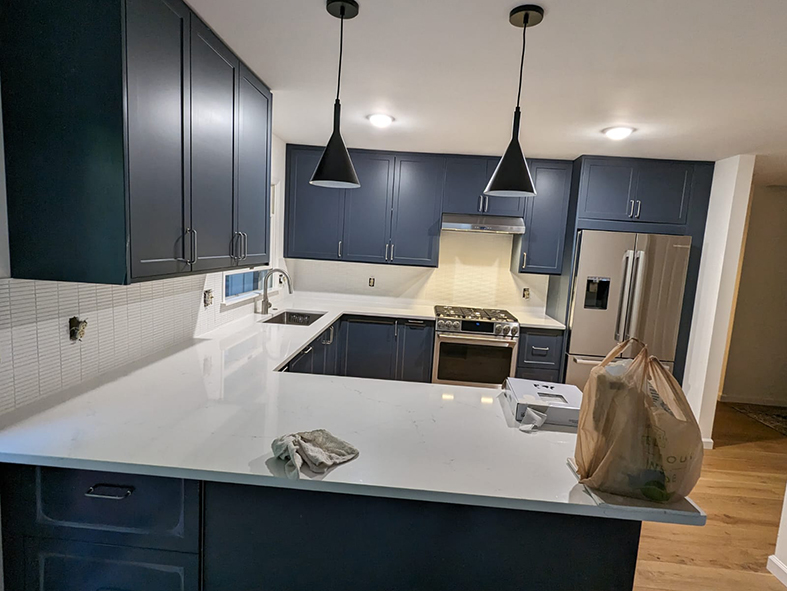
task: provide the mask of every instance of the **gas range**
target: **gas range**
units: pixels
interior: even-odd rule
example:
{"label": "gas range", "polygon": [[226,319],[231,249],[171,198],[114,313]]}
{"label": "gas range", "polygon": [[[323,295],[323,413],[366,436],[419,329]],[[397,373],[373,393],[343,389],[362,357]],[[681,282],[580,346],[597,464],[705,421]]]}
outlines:
{"label": "gas range", "polygon": [[447,306],[435,306],[435,314],[437,319],[436,328],[438,332],[471,334],[510,338],[518,337],[519,327],[518,320],[506,310]]}

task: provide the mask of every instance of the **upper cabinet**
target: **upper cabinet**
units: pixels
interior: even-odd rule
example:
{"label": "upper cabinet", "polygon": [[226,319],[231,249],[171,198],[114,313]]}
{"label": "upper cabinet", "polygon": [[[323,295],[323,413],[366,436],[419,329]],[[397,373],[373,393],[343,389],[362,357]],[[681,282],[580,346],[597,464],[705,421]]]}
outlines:
{"label": "upper cabinet", "polygon": [[349,150],[361,184],[361,188],[345,190],[318,187],[308,184],[322,153],[323,148],[289,145],[287,152],[288,177],[285,218],[285,257],[421,266],[437,266],[441,217],[442,192],[445,170],[445,158],[439,156],[398,154],[360,150]]}
{"label": "upper cabinet", "polygon": [[271,93],[210,30],[179,0],[85,0],[80,2],[45,3],[10,0],[0,18],[2,90],[12,277],[117,284],[269,262],[269,222]]}
{"label": "upper cabinet", "polygon": [[693,182],[693,176],[695,163],[660,160],[655,160],[597,157],[582,157],[581,162],[581,174],[579,187],[578,218],[583,219],[682,225],[686,223]]}
{"label": "upper cabinet", "polygon": [[572,163],[568,161],[530,160],[529,165],[536,189],[537,195],[527,199],[525,219],[525,233],[514,237],[512,252],[512,271],[522,273],[555,274],[561,273],[567,223],[571,183]]}
{"label": "upper cabinet", "polygon": [[482,195],[484,190],[489,181],[500,159],[496,158],[471,156],[449,156],[446,160],[446,172],[443,190],[443,212],[458,214],[480,214],[502,216],[523,217],[526,201],[524,197],[520,198],[498,197]]}

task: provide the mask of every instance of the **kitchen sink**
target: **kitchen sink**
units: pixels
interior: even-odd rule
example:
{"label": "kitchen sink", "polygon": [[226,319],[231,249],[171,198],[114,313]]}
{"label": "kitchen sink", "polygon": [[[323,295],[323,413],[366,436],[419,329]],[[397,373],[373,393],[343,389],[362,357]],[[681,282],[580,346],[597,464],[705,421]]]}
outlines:
{"label": "kitchen sink", "polygon": [[308,326],[312,324],[324,315],[326,313],[314,312],[286,311],[278,314],[269,319],[264,321],[264,323],[291,325]]}

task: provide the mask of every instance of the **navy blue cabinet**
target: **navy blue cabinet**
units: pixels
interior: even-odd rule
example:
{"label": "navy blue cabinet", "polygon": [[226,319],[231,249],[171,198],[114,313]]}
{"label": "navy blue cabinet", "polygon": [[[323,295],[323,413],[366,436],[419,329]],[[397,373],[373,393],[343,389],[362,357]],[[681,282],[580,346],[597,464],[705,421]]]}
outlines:
{"label": "navy blue cabinet", "polygon": [[388,318],[352,316],[342,320],[342,364],[340,375],[391,380],[395,378],[397,345],[397,332],[396,319]]}
{"label": "navy blue cabinet", "polygon": [[496,157],[460,156],[448,156],[446,163],[446,175],[443,192],[443,212],[461,214],[480,214],[502,216],[523,217],[525,208],[526,198],[507,198],[482,195],[484,190],[500,159]]}
{"label": "navy blue cabinet", "polygon": [[288,371],[291,373],[307,373],[309,374],[314,373],[313,359],[314,361],[313,346],[310,345],[305,349],[297,354],[288,364]]}
{"label": "navy blue cabinet", "polygon": [[438,263],[439,245],[441,228],[443,184],[445,177],[445,158],[427,155],[396,156],[396,174],[393,217],[391,233],[390,261],[399,264],[436,267]]}
{"label": "navy blue cabinet", "polygon": [[390,231],[393,201],[394,171],[394,156],[382,153],[352,151],[351,157],[362,187],[345,191],[344,202],[344,221],[340,254],[341,260],[358,262],[385,263],[389,260],[390,240]]}
{"label": "navy blue cabinet", "polygon": [[534,160],[529,163],[536,188],[537,195],[527,199],[525,215],[525,233],[514,237],[512,251],[512,271],[522,273],[560,274],[562,270],[562,260],[564,251],[571,183],[572,163],[566,161]]}
{"label": "navy blue cabinet", "polygon": [[552,382],[558,382],[562,364],[564,331],[535,329],[523,329],[520,334],[517,364],[516,377],[527,379]]}
{"label": "navy blue cabinet", "polygon": [[396,380],[431,383],[433,353],[434,347],[435,327],[433,321],[419,320],[398,320],[397,325],[397,335],[398,343]]}
{"label": "navy blue cabinet", "polygon": [[[0,14],[2,93],[11,271],[15,278],[119,284],[268,261],[268,232],[264,216],[269,211],[270,91],[244,68],[240,61],[181,0],[86,0],[78,2],[35,2],[8,0]],[[246,83],[254,78],[259,97],[251,98]]]}
{"label": "navy blue cabinet", "polygon": [[589,220],[601,220],[680,225],[686,224],[692,188],[695,163],[674,161],[601,157],[582,157],[579,189],[578,218]]}

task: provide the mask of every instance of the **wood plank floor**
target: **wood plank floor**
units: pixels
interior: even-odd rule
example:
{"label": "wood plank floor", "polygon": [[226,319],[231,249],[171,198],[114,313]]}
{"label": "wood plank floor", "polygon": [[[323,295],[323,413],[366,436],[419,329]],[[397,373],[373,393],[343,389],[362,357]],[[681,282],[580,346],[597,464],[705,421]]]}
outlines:
{"label": "wood plank floor", "polygon": [[691,496],[709,516],[705,527],[694,527],[647,523],[643,524],[635,584],[635,591],[786,591],[784,587],[766,569],[767,557],[774,552],[787,479],[787,437],[720,403],[717,410],[714,434],[715,450],[706,450],[701,479]]}

